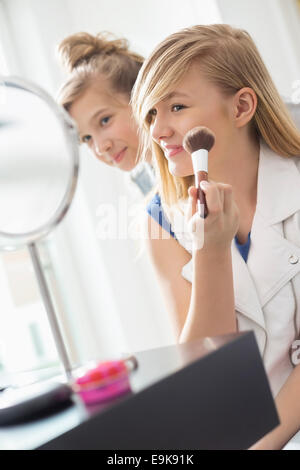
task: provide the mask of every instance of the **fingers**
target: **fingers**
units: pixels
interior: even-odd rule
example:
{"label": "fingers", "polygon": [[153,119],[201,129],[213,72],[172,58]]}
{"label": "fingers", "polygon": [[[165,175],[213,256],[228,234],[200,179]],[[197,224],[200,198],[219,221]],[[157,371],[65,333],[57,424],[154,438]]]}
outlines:
{"label": "fingers", "polygon": [[188,230],[191,235],[193,244],[193,251],[202,249],[205,246],[208,250],[223,247],[228,248],[238,228],[238,214],[236,210],[236,205],[233,196],[232,186],[224,183],[218,183],[211,181],[207,184],[202,185],[202,181],[200,185],[204,192],[208,209],[208,217],[203,219],[196,209],[197,205],[196,202],[197,189],[194,187],[189,188],[189,205],[190,213],[194,212],[189,220]]}
{"label": "fingers", "polygon": [[231,210],[233,202],[232,186],[224,183],[216,183],[210,180],[208,185],[203,185],[203,187],[201,182],[201,187],[205,193],[206,201],[208,209],[209,214],[214,215],[218,214],[223,211],[227,213]]}
{"label": "fingers", "polygon": [[205,194],[207,207],[208,209],[208,214],[211,215],[219,214],[223,209],[223,196],[219,188],[218,183],[216,183],[211,181],[205,184],[204,185],[202,181],[200,185]]}
{"label": "fingers", "polygon": [[193,216],[191,218],[188,223],[188,230],[189,232],[192,236],[193,246],[193,250],[199,250],[203,248],[204,242],[204,220],[200,215],[198,212],[195,212]]}
{"label": "fingers", "polygon": [[188,201],[187,220],[188,220],[196,213],[197,209],[197,188],[193,186],[191,186],[188,190],[189,197]]}

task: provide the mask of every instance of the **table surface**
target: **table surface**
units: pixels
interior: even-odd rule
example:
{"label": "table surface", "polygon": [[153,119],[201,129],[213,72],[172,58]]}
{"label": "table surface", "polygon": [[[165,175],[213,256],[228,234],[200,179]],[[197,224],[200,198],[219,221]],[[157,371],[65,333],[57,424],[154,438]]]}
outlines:
{"label": "table surface", "polygon": [[[227,335],[211,338],[206,338],[179,345],[173,345],[135,353],[138,363],[137,369],[131,373],[130,381],[131,389],[129,396],[133,394],[137,394],[151,385],[184,368],[190,364],[211,353],[240,337],[244,332],[231,335]],[[122,401],[128,399],[128,394],[107,403],[88,407],[77,397],[74,398],[74,403],[69,407],[44,418],[28,422],[24,424],[5,426],[0,427],[0,449],[31,449],[36,448],[77,426],[96,414],[115,406]]]}

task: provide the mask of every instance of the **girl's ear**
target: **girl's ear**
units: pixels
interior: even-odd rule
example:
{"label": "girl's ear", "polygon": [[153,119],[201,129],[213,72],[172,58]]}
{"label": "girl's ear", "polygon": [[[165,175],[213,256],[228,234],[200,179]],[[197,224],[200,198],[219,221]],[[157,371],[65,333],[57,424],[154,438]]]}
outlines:
{"label": "girl's ear", "polygon": [[237,127],[242,127],[246,125],[252,118],[256,110],[257,106],[257,96],[253,89],[248,87],[244,87],[238,91],[234,97],[234,115],[235,123]]}

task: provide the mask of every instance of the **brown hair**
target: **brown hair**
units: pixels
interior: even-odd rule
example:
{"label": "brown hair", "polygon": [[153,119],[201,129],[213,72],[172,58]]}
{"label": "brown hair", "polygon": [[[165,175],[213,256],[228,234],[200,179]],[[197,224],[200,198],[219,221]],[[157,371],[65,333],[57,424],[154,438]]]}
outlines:
{"label": "brown hair", "polygon": [[125,39],[114,39],[110,33],[104,32],[98,34],[94,36],[85,32],[81,32],[67,37],[58,45],[58,53],[62,63],[69,73],[69,77],[59,90],[57,101],[68,111],[73,102],[88,88],[101,77],[108,80],[112,93],[122,93],[127,94],[129,99],[134,84],[140,68],[143,62],[143,57],[129,50],[128,41]]}
{"label": "brown hair", "polygon": [[223,24],[199,25],[184,29],[171,35],[159,44],[142,66],[132,94],[132,106],[137,120],[141,127],[142,144],[145,150],[151,144],[158,169],[157,176],[163,203],[170,205],[175,204],[181,199],[187,197],[188,188],[193,182],[193,176],[183,177],[176,177],[170,174],[167,161],[159,145],[151,141],[149,134],[149,111],[157,103],[164,99],[178,84],[182,80],[188,69],[195,61],[199,62],[203,74],[227,96],[233,95],[243,87],[250,87],[255,91],[258,101],[257,107],[251,124],[255,130],[257,138],[262,138],[271,149],[280,155],[287,157],[300,155],[300,134],[296,127],[271,78],[251,37],[246,31]]}

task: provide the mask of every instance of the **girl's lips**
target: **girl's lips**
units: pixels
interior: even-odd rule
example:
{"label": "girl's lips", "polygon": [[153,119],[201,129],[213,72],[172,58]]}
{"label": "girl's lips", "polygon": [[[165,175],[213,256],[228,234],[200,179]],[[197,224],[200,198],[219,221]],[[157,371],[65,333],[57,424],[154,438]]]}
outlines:
{"label": "girl's lips", "polygon": [[165,149],[167,156],[168,157],[172,157],[181,152],[184,150],[182,146],[178,146],[180,147],[170,148],[166,148],[166,151]]}
{"label": "girl's lips", "polygon": [[124,157],[125,153],[127,149],[128,148],[124,148],[122,151],[117,154],[114,158],[114,162],[116,163],[120,163],[121,161]]}

